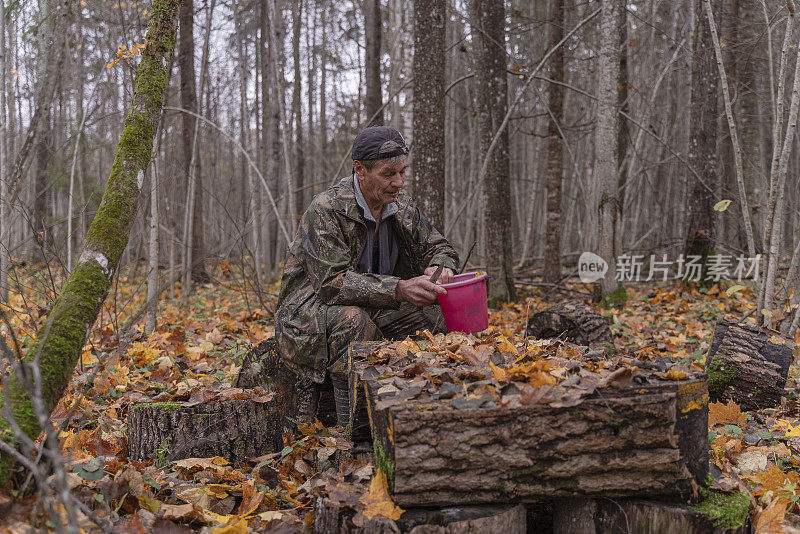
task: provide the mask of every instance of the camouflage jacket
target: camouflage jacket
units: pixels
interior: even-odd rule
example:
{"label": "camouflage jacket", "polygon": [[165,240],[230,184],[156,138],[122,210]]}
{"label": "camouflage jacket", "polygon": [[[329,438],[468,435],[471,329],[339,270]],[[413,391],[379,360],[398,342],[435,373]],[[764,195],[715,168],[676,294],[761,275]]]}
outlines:
{"label": "camouflage jacket", "polygon": [[425,219],[416,205],[401,191],[396,200],[398,212],[382,222],[392,224],[399,251],[393,275],[357,273],[355,269],[366,242],[366,222],[356,201],[352,175],[316,197],[303,215],[285,262],[275,319],[277,337],[282,358],[290,369],[317,382],[324,381],[328,357],[326,326],[327,307],[335,305],[380,308],[397,308],[400,303],[394,299],[398,280],[420,276],[429,265],[442,265],[456,271],[458,260],[456,252],[443,236]]}

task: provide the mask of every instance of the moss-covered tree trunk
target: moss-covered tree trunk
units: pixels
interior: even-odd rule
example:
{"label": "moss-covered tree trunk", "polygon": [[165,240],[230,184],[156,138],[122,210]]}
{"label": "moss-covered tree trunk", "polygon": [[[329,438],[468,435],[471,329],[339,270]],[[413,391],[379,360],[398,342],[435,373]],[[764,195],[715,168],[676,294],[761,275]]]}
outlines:
{"label": "moss-covered tree trunk", "polygon": [[[56,406],[70,378],[89,332],[96,319],[129,238],[130,228],[136,212],[137,202],[145,171],[150,161],[153,139],[162,109],[168,77],[168,58],[173,52],[180,0],[153,0],[146,38],[146,45],[137,71],[130,113],[125,120],[115,159],[101,204],[89,228],[82,253],[53,308],[48,321],[25,356],[26,363],[38,359],[41,375],[41,390],[45,408],[50,411]],[[10,400],[11,413],[24,432],[34,438],[41,430],[33,411],[29,393],[19,376],[12,376],[0,397],[0,414],[5,412],[4,401]],[[0,482],[7,480],[12,473],[13,461],[3,454],[0,458]],[[14,438],[7,420],[0,417],[0,439],[13,444]]]}

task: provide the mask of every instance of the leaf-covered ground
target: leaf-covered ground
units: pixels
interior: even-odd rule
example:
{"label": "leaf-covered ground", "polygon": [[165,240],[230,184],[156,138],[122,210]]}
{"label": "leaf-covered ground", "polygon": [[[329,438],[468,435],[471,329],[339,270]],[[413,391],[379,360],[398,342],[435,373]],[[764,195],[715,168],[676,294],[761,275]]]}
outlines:
{"label": "leaf-covered ground", "polygon": [[[133,532],[185,532],[202,530],[218,533],[262,531],[304,532],[313,524],[313,500],[316,494],[337,492],[337,500],[359,502],[366,518],[378,514],[394,517],[398,512],[387,497],[385,486],[369,464],[347,459],[339,469],[331,468],[332,460],[347,443],[337,431],[317,425],[299,428],[303,438],[286,442],[282,452],[253,459],[247,466],[232,466],[220,458],[146,462],[128,462],[125,434],[126,413],[131,404],[174,400],[204,402],[214,399],[235,398],[254,394],[231,387],[248,347],[274,335],[272,316],[277,287],[272,283],[261,302],[224,275],[221,283],[197,288],[186,307],[181,300],[162,300],[155,333],[145,336],[139,323],[126,330],[126,324],[142,306],[145,291],[140,279],[121,278],[96,324],[64,398],[50,418],[57,425],[72,491],[117,529]],[[710,409],[709,442],[714,487],[727,491],[742,490],[749,496],[753,521],[760,532],[775,532],[789,528],[797,503],[800,480],[800,410],[796,401],[797,366],[792,366],[785,405],[775,409],[744,413],[734,404],[713,404]],[[629,299],[625,308],[608,310],[619,348],[639,359],[669,358],[685,369],[701,370],[717,317],[739,319],[753,308],[753,295],[749,288],[728,293],[720,286],[701,292],[674,284],[638,285],[629,288]],[[1,532],[37,532],[58,518],[46,518],[36,504],[36,495],[7,487],[0,491]],[[536,292],[523,295],[523,301],[491,312],[489,336],[515,341],[523,337],[526,318],[558,300]],[[24,291],[12,294],[10,322],[23,349],[47,316],[46,301],[35,290],[34,275],[29,272]],[[84,530],[96,528],[90,520],[78,512]],[[10,340],[7,325],[0,329]]]}

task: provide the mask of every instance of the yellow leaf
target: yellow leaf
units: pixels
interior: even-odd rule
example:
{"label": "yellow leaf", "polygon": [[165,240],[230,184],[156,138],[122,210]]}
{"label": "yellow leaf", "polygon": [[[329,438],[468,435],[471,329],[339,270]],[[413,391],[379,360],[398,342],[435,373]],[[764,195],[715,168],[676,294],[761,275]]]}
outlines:
{"label": "yellow leaf", "polygon": [[490,360],[489,364],[492,370],[495,379],[500,382],[508,382],[508,374],[505,369],[495,366]]}
{"label": "yellow leaf", "polygon": [[687,374],[683,372],[676,369],[671,369],[667,371],[666,376],[667,379],[675,381],[681,380],[685,380],[688,378]]}
{"label": "yellow leaf", "polygon": [[504,336],[499,336],[497,344],[497,348],[502,352],[510,352],[515,355],[518,355],[518,349]]}
{"label": "yellow leaf", "polygon": [[732,200],[729,200],[725,199],[727,200],[722,200],[716,203],[713,208],[715,211],[722,212],[726,211],[732,202]]}
{"label": "yellow leaf", "polygon": [[800,437],[800,425],[796,426],[794,426],[790,424],[787,429],[788,430],[785,435],[787,437]]}
{"label": "yellow leaf", "polygon": [[398,520],[404,511],[393,503],[388,493],[387,481],[385,475],[382,471],[378,470],[371,482],[368,492],[362,496],[360,500],[365,506],[363,513],[367,519],[371,519],[377,515],[381,515],[393,520]]}
{"label": "yellow leaf", "polygon": [[212,534],[247,534],[248,530],[248,523],[246,519],[242,518],[235,521],[218,527],[211,530]]}
{"label": "yellow leaf", "polygon": [[725,291],[726,295],[730,297],[733,294],[745,289],[745,287],[737,284],[737,285],[732,286]]}

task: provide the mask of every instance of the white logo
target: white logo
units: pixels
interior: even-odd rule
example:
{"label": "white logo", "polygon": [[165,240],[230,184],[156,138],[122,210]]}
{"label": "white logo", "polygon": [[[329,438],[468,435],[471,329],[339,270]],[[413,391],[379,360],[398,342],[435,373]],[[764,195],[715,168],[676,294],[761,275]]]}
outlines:
{"label": "white logo", "polygon": [[578,263],[578,273],[580,278],[583,283],[591,283],[603,278],[608,270],[608,264],[603,258],[591,252],[583,252],[580,257]]}

